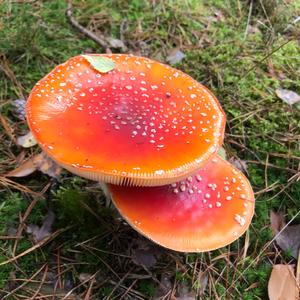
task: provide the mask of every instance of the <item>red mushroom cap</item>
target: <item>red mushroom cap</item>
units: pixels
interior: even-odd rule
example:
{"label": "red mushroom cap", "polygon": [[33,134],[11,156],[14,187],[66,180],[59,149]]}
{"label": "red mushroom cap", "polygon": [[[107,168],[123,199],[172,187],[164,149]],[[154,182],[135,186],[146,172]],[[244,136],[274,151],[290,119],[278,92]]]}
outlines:
{"label": "red mushroom cap", "polygon": [[110,54],[112,55],[88,55],[91,60],[105,57],[111,59],[115,64],[115,68],[105,73],[99,72],[85,56],[77,56],[60,65],[36,84],[29,97],[26,109],[28,123],[33,134],[41,146],[51,157],[68,170],[87,178],[116,184],[139,185],[163,185],[186,177],[197,170],[218,150],[223,140],[225,116],[217,100],[209,90],[189,76],[180,71],[150,59],[128,55]]}
{"label": "red mushroom cap", "polygon": [[242,173],[236,169],[229,163],[216,156],[199,171],[185,180],[173,184],[157,187],[124,187],[113,185],[107,185],[113,201],[120,213],[131,226],[143,235],[164,247],[183,252],[202,252],[216,249],[231,243],[244,233],[250,224],[254,211],[254,197],[252,189],[248,181]]}

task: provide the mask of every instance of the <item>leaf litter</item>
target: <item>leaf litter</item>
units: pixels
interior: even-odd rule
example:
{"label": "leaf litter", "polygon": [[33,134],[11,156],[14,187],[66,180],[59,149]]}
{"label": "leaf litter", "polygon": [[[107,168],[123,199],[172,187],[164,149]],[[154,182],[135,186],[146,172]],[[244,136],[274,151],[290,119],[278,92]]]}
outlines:
{"label": "leaf litter", "polygon": [[166,60],[169,64],[174,65],[181,62],[185,57],[185,55],[179,48],[175,48],[169,51],[167,58],[166,56]]}
{"label": "leaf litter", "polygon": [[237,158],[233,156],[230,158],[229,158],[228,162],[232,163],[231,164],[242,172],[247,173],[248,169],[248,165],[247,164],[244,160]]}
{"label": "leaf litter", "polygon": [[23,120],[23,122],[26,118],[25,117],[25,110],[26,100],[24,99],[17,99],[13,101],[12,104],[14,107],[14,112],[18,119]]}
{"label": "leaf litter", "polygon": [[194,291],[190,289],[190,288],[185,282],[181,282],[183,283],[179,284],[178,291],[178,297],[175,298],[178,300],[196,300],[196,295]]}
{"label": "leaf litter", "polygon": [[156,263],[157,261],[154,255],[154,253],[152,253],[151,249],[145,250],[147,249],[134,249],[133,252],[132,259],[134,263],[138,265],[142,265],[148,268],[153,267]]}
{"label": "leaf litter", "polygon": [[40,227],[37,225],[33,224],[29,224],[27,227],[26,232],[32,235],[33,238],[36,243],[40,242],[41,241],[45,238],[51,235],[52,231],[52,226],[54,222],[55,218],[55,215],[53,211],[51,210],[49,210],[43,221],[42,226]]}
{"label": "leaf litter", "polygon": [[17,139],[17,144],[25,148],[29,148],[36,145],[37,143],[37,142],[31,132],[29,131],[28,133],[22,136],[19,136]]}
{"label": "leaf litter", "polygon": [[55,178],[59,178],[60,175],[62,171],[62,168],[58,165],[44,152],[41,153],[36,155],[23,163],[15,169],[6,174],[6,177],[22,177],[27,176],[31,174],[37,170],[51,177]]}
{"label": "leaf litter", "polygon": [[297,286],[297,282],[294,273],[295,269],[294,265],[289,265],[277,264],[279,265],[274,265],[271,274],[268,285],[268,294],[270,300],[295,300],[299,299],[298,297],[299,293],[299,289]]}
{"label": "leaf litter", "polygon": [[297,259],[300,247],[300,224],[296,225],[292,225],[285,227],[286,225],[284,218],[282,213],[276,213],[272,211],[271,210],[270,218],[271,224],[271,228],[276,236],[275,235],[275,240],[278,246],[284,251],[289,251],[294,258]]}
{"label": "leaf litter", "polygon": [[133,249],[132,252],[132,259],[135,264],[143,266],[147,268],[150,268],[155,266],[157,262],[157,258],[162,254],[162,252],[161,248],[154,244],[143,239],[137,241],[137,248]]}
{"label": "leaf litter", "polygon": [[286,103],[290,105],[292,105],[297,104],[297,108],[300,108],[300,95],[299,95],[295,92],[287,89],[278,88],[275,92],[278,97]]}

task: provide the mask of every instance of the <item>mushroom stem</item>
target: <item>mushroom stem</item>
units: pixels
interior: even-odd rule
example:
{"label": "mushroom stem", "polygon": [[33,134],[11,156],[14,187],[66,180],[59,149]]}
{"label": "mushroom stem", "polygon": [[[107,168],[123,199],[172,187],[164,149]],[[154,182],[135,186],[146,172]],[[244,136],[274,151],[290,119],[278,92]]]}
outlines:
{"label": "mushroom stem", "polygon": [[99,183],[100,187],[102,190],[106,198],[107,199],[111,200],[111,196],[108,186],[105,182],[101,181],[97,182]]}

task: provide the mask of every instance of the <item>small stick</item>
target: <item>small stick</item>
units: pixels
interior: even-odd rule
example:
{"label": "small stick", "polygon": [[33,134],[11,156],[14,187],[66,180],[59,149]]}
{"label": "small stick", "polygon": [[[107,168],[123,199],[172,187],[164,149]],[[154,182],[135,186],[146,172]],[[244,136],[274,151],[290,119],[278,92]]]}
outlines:
{"label": "small stick", "polygon": [[72,2],[73,1],[69,0],[66,12],[66,16],[69,21],[71,24],[73,26],[86,36],[91,39],[105,49],[109,47],[108,43],[104,40],[104,38],[94,34],[94,33],[89,30],[81,25],[79,23],[73,16],[73,7]]}
{"label": "small stick", "polygon": [[251,1],[250,4],[249,11],[248,15],[246,28],[244,34],[244,40],[246,39],[248,32],[248,30],[249,26],[252,13],[253,5],[253,1]]}
{"label": "small stick", "polygon": [[298,287],[300,293],[300,250],[299,248],[298,259],[297,265],[296,276],[296,283]]}
{"label": "small stick", "polygon": [[41,247],[50,241],[54,239],[60,234],[65,231],[72,227],[70,226],[59,230],[58,230],[51,235],[45,238],[30,248],[19,254],[7,260],[0,262],[0,266],[8,264],[15,261],[24,256],[28,254]]}

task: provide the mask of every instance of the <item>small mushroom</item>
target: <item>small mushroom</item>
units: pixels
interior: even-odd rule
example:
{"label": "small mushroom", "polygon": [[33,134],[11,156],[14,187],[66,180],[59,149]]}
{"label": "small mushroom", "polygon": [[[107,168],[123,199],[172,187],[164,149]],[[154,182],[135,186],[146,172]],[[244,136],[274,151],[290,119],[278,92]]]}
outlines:
{"label": "small mushroom", "polygon": [[202,252],[217,249],[234,241],[246,231],[251,221],[254,211],[254,197],[252,189],[248,181],[243,174],[217,155],[195,174],[190,176],[184,180],[168,185],[156,187],[125,187],[113,185],[108,185],[112,200],[121,214],[133,228],[148,238],[164,247],[183,252]]}
{"label": "small mushroom", "polygon": [[[122,54],[109,54],[105,55],[83,55],[74,57],[57,67],[37,83],[29,96],[26,107],[27,120],[33,135],[45,152],[59,164],[74,173],[90,179],[116,184],[142,186],[151,186],[164,185],[188,177],[204,165],[217,151],[223,140],[225,115],[214,95],[205,87],[184,73],[161,63],[145,58]],[[95,66],[101,64],[96,59],[109,58],[115,66],[104,72],[99,71]]]}

